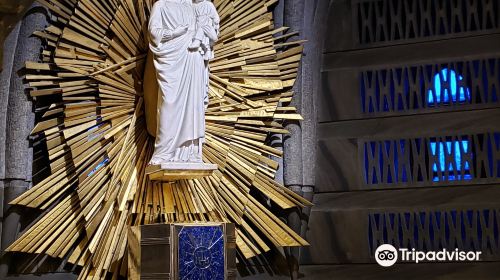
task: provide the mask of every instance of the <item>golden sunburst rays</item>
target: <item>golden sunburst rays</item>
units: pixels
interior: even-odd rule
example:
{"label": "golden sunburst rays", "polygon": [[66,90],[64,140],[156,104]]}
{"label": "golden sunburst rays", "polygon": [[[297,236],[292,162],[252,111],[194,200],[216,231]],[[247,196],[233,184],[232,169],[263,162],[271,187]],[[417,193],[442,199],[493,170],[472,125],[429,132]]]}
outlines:
{"label": "golden sunburst rays", "polygon": [[127,246],[126,230],[128,226],[161,222],[231,221],[237,224],[237,247],[244,257],[249,258],[269,250],[271,246],[302,246],[308,243],[290,229],[249,192],[261,193],[283,209],[310,206],[309,202],[273,180],[279,165],[270,156],[280,157],[283,152],[266,144],[269,133],[287,133],[282,124],[283,119],[301,119],[292,106],[282,106],[292,99],[291,89],[296,77],[302,50],[301,41],[282,43],[290,34],[277,37],[287,28],[274,29],[271,7],[277,0],[226,0],[214,1],[222,20],[220,39],[215,48],[215,58],[210,64],[211,69],[209,93],[210,103],[206,113],[206,143],[203,156],[205,161],[218,164],[219,168],[211,177],[173,182],[150,182],[145,175],[145,168],[153,150],[153,138],[147,133],[144,109],[143,78],[148,49],[144,29],[154,0],[38,0],[51,10],[53,25],[34,34],[47,40],[42,62],[26,62],[32,97],[53,100],[31,133],[44,140],[47,148],[49,176],[10,203],[45,210],[45,214],[7,250],[50,255],[81,266],[80,279],[125,277],[127,270]]}

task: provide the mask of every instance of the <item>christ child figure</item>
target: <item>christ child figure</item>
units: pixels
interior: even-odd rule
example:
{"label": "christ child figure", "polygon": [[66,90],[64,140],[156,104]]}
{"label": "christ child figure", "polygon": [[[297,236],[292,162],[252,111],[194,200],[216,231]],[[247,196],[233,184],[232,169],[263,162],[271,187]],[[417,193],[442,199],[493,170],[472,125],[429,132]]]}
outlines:
{"label": "christ child figure", "polygon": [[218,39],[218,37],[220,26],[220,19],[216,9],[212,2],[208,0],[192,0],[194,1],[193,5],[196,18],[196,31],[192,42],[189,47],[191,49],[201,49],[201,51],[205,60],[210,60],[214,57],[212,48],[215,43]]}

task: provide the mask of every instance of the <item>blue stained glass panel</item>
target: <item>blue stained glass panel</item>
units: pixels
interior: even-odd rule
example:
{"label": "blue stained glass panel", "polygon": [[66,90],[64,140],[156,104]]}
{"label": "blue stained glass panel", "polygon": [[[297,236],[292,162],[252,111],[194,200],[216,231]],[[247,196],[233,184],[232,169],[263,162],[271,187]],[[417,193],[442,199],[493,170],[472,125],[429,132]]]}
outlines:
{"label": "blue stained glass panel", "polygon": [[224,280],[225,273],[224,252],[224,234],[221,226],[185,226],[178,232],[178,239],[179,249],[178,253],[179,267],[179,279],[184,280]]}
{"label": "blue stained glass panel", "polygon": [[[457,86],[458,83],[463,80],[463,77],[455,72],[454,70],[449,70],[445,68],[435,75],[433,81],[435,96],[432,89],[428,91],[428,96],[427,101],[430,106],[436,103],[449,103],[450,99],[454,102],[463,102],[470,101],[470,92],[469,88],[462,86]],[[447,82],[450,86],[443,86]]]}
{"label": "blue stained glass panel", "polygon": [[[439,162],[434,162],[432,168],[434,173],[438,171],[445,172],[447,168],[449,172],[448,180],[452,181],[455,180],[470,180],[473,178],[470,174],[470,166],[468,162],[462,162],[462,156],[461,149],[465,153],[469,153],[469,141],[465,140],[460,141],[449,141],[437,143],[435,142],[430,142],[431,152],[434,155],[439,155]],[[446,154],[450,154],[454,151],[454,162],[446,163],[445,156],[446,158]],[[436,181],[445,180],[445,178],[439,178],[438,176],[434,176],[433,181],[438,182]],[[465,171],[463,179],[460,173],[461,170]]]}

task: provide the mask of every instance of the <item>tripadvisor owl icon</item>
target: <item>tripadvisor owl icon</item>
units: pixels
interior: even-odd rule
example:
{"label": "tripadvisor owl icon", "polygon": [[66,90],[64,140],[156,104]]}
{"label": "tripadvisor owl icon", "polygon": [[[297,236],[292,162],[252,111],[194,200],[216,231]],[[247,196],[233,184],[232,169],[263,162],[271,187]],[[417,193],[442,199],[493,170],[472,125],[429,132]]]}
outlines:
{"label": "tripadvisor owl icon", "polygon": [[398,253],[395,247],[389,244],[383,244],[378,247],[375,252],[375,256],[376,262],[380,265],[384,267],[389,267],[393,265],[397,262],[398,258]]}

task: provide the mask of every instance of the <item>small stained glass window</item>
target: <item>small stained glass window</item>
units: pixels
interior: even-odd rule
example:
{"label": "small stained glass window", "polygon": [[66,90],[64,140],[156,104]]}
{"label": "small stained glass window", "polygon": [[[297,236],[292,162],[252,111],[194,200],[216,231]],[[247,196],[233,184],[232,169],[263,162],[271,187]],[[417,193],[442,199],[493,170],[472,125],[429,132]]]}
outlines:
{"label": "small stained glass window", "polygon": [[468,140],[462,140],[460,141],[453,141],[439,142],[431,141],[430,144],[431,152],[433,156],[437,156],[438,160],[437,162],[432,163],[433,177],[434,182],[442,181],[467,180],[471,180],[472,178],[470,171],[471,165],[468,161],[462,160],[462,154],[470,153],[470,144]]}
{"label": "small stained glass window", "polygon": [[471,97],[470,90],[469,88],[463,85],[463,76],[457,74],[454,70],[450,70],[444,67],[439,73],[435,74],[433,84],[433,89],[429,89],[427,97],[427,102],[429,106],[433,106],[436,104],[459,103],[469,102]]}

